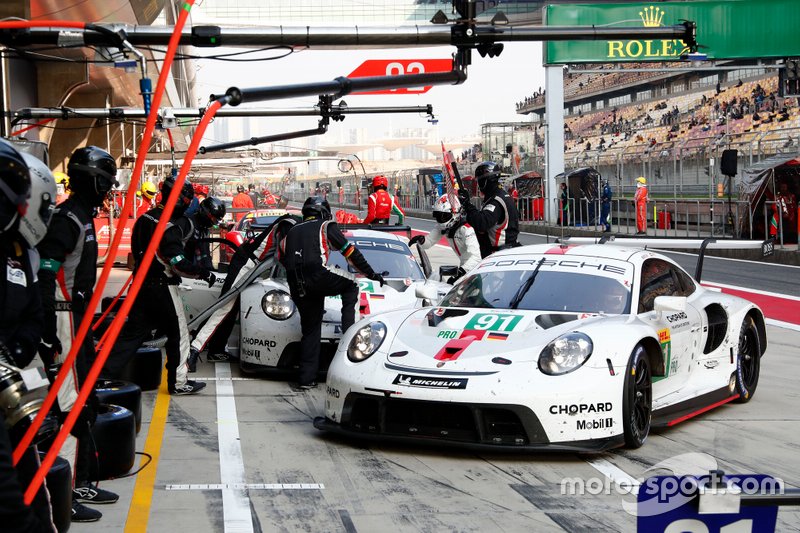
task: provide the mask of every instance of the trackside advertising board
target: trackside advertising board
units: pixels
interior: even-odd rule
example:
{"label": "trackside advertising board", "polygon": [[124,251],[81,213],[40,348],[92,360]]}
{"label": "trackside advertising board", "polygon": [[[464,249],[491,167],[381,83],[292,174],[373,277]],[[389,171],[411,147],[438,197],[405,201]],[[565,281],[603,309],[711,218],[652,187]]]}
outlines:
{"label": "trackside advertising board", "polygon": [[[548,5],[545,13],[547,26],[595,25],[605,27],[655,27],[678,25],[684,20],[696,21],[699,52],[707,55],[709,59],[779,58],[800,56],[800,2],[796,0],[723,0],[717,1],[671,2],[649,2],[621,4],[570,4]],[[688,51],[684,42],[678,39],[659,39],[655,40],[616,40],[547,42],[546,47],[546,60],[547,64],[676,61]]]}

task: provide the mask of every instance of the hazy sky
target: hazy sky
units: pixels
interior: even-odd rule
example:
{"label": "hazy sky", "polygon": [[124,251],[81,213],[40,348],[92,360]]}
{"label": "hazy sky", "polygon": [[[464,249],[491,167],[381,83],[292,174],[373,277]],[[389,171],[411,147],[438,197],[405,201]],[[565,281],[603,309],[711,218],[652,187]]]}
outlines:
{"label": "hazy sky", "polygon": [[[479,135],[481,123],[523,121],[528,119],[515,113],[515,104],[545,84],[540,43],[516,43],[506,43],[500,58],[481,58],[475,50],[466,82],[459,86],[438,86],[421,95],[390,95],[384,96],[350,95],[343,97],[349,106],[414,106],[432,104],[438,123],[438,138],[451,139]],[[448,58],[455,49],[451,47],[325,51],[304,50],[274,61],[251,63],[231,63],[205,60],[198,62],[198,81],[197,94],[205,101],[208,94],[221,92],[231,86],[254,87],[331,80],[339,76],[346,76],[366,59],[393,59]],[[320,144],[345,142],[345,131],[355,128],[368,128],[370,135],[380,138],[399,128],[426,128],[430,126],[424,116],[410,115],[350,115],[341,123],[332,123],[328,133]],[[316,127],[316,120],[312,117],[295,118],[270,118],[267,131],[254,131],[250,135],[262,135]],[[264,107],[309,107],[318,102],[316,98],[309,97],[258,104]],[[205,54],[219,53],[223,50],[200,51]]]}

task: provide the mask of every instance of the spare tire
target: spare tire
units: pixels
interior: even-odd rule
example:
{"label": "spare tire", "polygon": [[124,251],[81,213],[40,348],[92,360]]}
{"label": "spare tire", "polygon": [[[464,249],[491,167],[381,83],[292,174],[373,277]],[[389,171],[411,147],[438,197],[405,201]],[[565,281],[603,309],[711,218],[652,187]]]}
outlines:
{"label": "spare tire", "polygon": [[[63,533],[69,530],[71,522],[72,488],[72,475],[70,466],[67,460],[58,455],[46,476],[47,491],[49,492],[53,522],[59,533]],[[40,451],[40,459],[44,458],[45,453]]]}
{"label": "spare tire", "polygon": [[160,386],[162,373],[162,349],[157,347],[143,346],[138,349],[136,354],[131,358],[121,374],[121,379],[137,384],[143,391],[157,390]]}
{"label": "spare tire", "polygon": [[[98,326],[97,329],[92,332],[95,340],[99,341],[110,326],[112,322],[116,316],[116,312],[113,311],[108,313],[103,319]],[[102,313],[95,313],[93,321],[93,326],[102,317]]]}
{"label": "spare tire", "polygon": [[141,388],[136,384],[120,380],[109,380],[99,379],[95,385],[95,392],[100,404],[111,404],[121,406],[133,412],[135,419],[137,435],[141,429],[142,409],[142,397]]}
{"label": "spare tire", "polygon": [[118,477],[130,471],[135,461],[135,443],[136,439],[135,424],[135,418],[132,412],[126,408],[115,405],[100,404],[96,421],[92,429],[92,434],[97,453],[98,461],[90,465],[90,478],[104,480]]}

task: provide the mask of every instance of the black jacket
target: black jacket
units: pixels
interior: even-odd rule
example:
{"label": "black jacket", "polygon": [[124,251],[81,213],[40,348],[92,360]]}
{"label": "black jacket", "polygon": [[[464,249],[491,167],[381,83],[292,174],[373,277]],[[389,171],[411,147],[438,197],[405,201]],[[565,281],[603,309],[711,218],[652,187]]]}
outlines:
{"label": "black jacket", "polygon": [[[192,278],[203,278],[208,275],[208,269],[194,263],[191,258],[187,258],[185,254],[185,246],[187,242],[194,234],[194,224],[190,219],[184,216],[176,216],[169,222],[156,251],[156,258],[151,264],[146,276],[146,281],[151,283],[166,284],[176,284],[180,282],[180,275]],[[163,212],[163,207],[157,207],[148,211],[137,219],[132,230],[131,245],[134,261],[134,272],[138,271],[145,253],[152,239],[157,224]]]}
{"label": "black jacket", "polygon": [[38,255],[35,250],[30,249],[24,239],[19,236],[3,234],[0,239],[0,260],[7,265],[5,270],[6,278],[4,283],[0,284],[0,341],[10,349],[18,344],[22,349],[22,353],[13,357],[13,363],[21,367],[27,366],[34,357],[42,335],[43,317],[40,290],[37,279]]}
{"label": "black jacket", "polygon": [[519,217],[517,209],[511,196],[503,189],[498,187],[494,192],[486,196],[480,210],[468,201],[466,205],[466,220],[475,230],[481,248],[481,256],[485,257],[500,249],[517,246],[517,239],[519,232]]}
{"label": "black jacket", "polygon": [[296,225],[289,231],[283,243],[281,256],[283,264],[289,274],[301,273],[306,280],[314,279],[329,273],[343,277],[353,279],[352,274],[326,264],[331,253],[339,252],[359,271],[368,277],[374,275],[374,271],[357,248],[344,236],[336,222],[311,219]]}

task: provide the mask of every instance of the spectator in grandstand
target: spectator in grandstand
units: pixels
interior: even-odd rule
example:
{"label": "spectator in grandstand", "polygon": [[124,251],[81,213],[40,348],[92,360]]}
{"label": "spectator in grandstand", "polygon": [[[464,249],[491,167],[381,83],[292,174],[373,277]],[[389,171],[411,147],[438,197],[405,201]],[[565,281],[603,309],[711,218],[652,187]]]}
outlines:
{"label": "spectator in grandstand", "polygon": [[608,179],[604,180],[604,184],[601,195],[601,214],[600,221],[604,226],[604,232],[611,232],[611,211],[612,191]]}
{"label": "spectator in grandstand", "polygon": [[647,224],[647,212],[648,190],[645,177],[640,176],[637,180],[637,190],[634,197],[636,216],[637,235],[642,235],[646,234]]}
{"label": "spectator in grandstand", "polygon": [[561,191],[560,196],[560,212],[561,210],[560,224],[563,226],[569,225],[569,193],[568,188],[566,183],[562,183],[560,186]]}
{"label": "spectator in grandstand", "polygon": [[789,190],[787,181],[785,181],[779,184],[779,190],[776,196],[776,205],[780,213],[782,219],[783,239],[783,243],[796,243],[798,235],[797,232],[797,203],[796,196]]}

